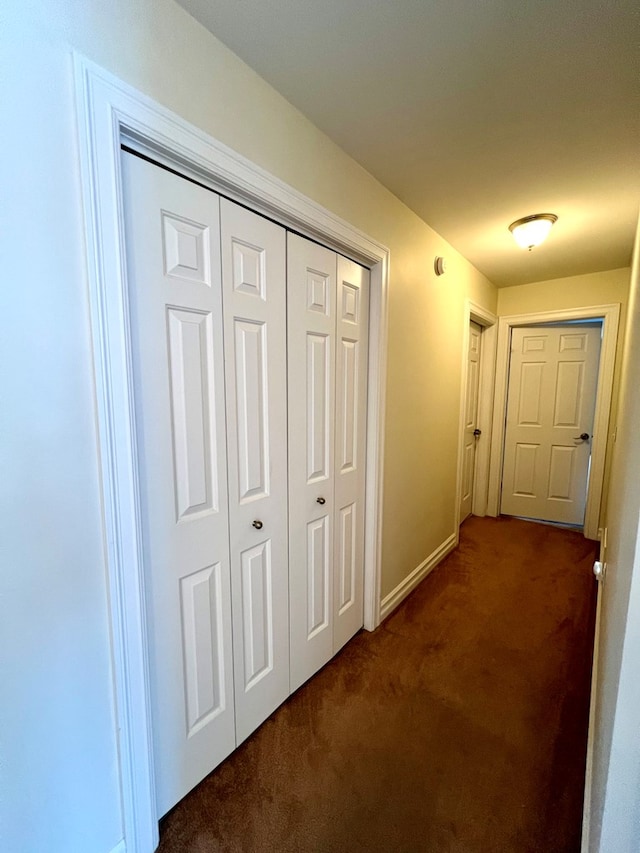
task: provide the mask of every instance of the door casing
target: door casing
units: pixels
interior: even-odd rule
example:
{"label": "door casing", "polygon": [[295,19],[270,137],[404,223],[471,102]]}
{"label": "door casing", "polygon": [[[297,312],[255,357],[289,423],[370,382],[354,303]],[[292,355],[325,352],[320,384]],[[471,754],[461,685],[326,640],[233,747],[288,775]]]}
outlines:
{"label": "door casing", "polygon": [[94,367],[99,458],[101,475],[105,557],[109,604],[123,837],[118,849],[130,853],[152,853],[158,842],[155,796],[148,667],[148,643],[144,613],[144,589],[131,346],[127,306],[127,286],[120,154],[122,143],[252,209],[371,268],[367,425],[367,466],[365,510],[364,627],[372,631],[380,623],[380,578],[389,250],[381,244],[191,124],[78,54],[73,54],[88,271],[88,285]]}
{"label": "door casing", "polygon": [[494,407],[487,510],[487,514],[494,517],[499,515],[505,430],[511,331],[514,327],[579,320],[601,320],[603,328],[594,419],[590,471],[587,492],[584,527],[585,538],[596,540],[600,538],[599,524],[606,455],[610,436],[614,431],[614,425],[610,423],[611,404],[620,312],[620,304],[608,304],[529,314],[503,316],[499,319],[498,328]]}

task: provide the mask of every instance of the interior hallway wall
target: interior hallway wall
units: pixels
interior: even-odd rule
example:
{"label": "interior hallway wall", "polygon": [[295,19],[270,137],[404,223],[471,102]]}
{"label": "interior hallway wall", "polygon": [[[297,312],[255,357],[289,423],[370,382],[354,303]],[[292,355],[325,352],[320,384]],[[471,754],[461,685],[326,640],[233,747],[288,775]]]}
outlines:
{"label": "interior hallway wall", "polygon": [[[116,847],[122,835],[103,538],[92,362],[72,70],[72,50],[82,53],[387,245],[391,251],[383,548],[383,595],[390,592],[454,531],[458,416],[460,395],[463,305],[467,296],[493,312],[498,300],[493,285],[287,102],[171,0],[7,0],[0,11],[0,34],[3,140],[0,181],[4,192],[2,240],[4,329],[1,338],[3,374],[1,442],[3,461],[1,664],[3,697],[0,709],[0,848],[23,853],[105,853]],[[449,271],[439,279],[433,273],[434,255],[445,255]]]}
{"label": "interior hallway wall", "polygon": [[589,853],[636,853],[640,848],[640,739],[637,732],[640,715],[640,680],[638,676],[640,657],[640,430],[640,223],[635,246],[621,383],[618,434],[614,450],[606,520],[608,545],[603,557],[607,563],[606,579],[601,589],[601,618],[595,722],[593,742],[594,752]]}
{"label": "interior hallway wall", "polygon": [[613,446],[613,436],[615,431],[622,360],[630,283],[630,267],[510,287],[501,288],[498,293],[498,315],[503,316],[561,310],[608,304],[620,304],[620,324],[617,344],[607,450],[605,461],[600,520],[602,526],[607,501]]}

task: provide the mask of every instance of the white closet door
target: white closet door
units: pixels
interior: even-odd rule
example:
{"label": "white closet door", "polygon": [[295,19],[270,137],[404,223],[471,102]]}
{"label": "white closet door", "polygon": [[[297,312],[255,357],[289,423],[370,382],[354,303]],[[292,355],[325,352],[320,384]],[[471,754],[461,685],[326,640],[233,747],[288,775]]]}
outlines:
{"label": "white closet door", "polygon": [[282,227],[222,198],[221,219],[229,471],[229,501],[237,743],[245,739],[289,694],[289,663],[286,380],[286,232]]}
{"label": "white closet door", "polygon": [[333,580],[332,576],[334,499],[334,402],[336,254],[296,235],[288,234],[288,277],[289,491],[291,691],[296,689],[332,657],[333,651],[332,617],[333,601]]}
{"label": "white closet door", "polygon": [[158,816],[166,812],[235,748],[233,696],[224,404],[224,387],[219,242],[219,200],[216,195],[136,157],[123,154],[123,180],[140,484],[149,634],[152,717]]}
{"label": "white closet door", "polygon": [[364,532],[364,510],[366,455],[367,368],[368,358],[369,270],[338,255],[337,266],[336,341],[336,375],[334,525],[334,654],[363,626]]}

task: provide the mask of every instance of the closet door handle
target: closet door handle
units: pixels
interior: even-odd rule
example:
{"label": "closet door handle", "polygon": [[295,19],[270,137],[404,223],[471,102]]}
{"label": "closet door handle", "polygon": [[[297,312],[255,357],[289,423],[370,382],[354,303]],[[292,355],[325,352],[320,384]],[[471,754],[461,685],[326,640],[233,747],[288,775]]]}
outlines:
{"label": "closet door handle", "polygon": [[263,525],[262,521],[258,520],[254,520],[251,525],[258,530],[262,529]]}
{"label": "closet door handle", "polygon": [[316,502],[321,505],[324,505],[326,502],[324,497],[318,497]]}

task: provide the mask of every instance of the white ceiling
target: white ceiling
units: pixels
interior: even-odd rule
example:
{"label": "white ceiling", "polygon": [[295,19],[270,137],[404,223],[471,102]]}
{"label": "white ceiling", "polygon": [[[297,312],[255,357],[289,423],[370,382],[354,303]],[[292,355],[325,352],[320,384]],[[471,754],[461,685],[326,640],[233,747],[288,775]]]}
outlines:
{"label": "white ceiling", "polygon": [[[186,9],[499,286],[506,286],[629,265],[639,201],[640,5],[636,0],[289,0],[177,0]],[[515,219],[536,212],[555,212],[559,218],[546,244],[529,253],[517,247],[506,227]]]}

